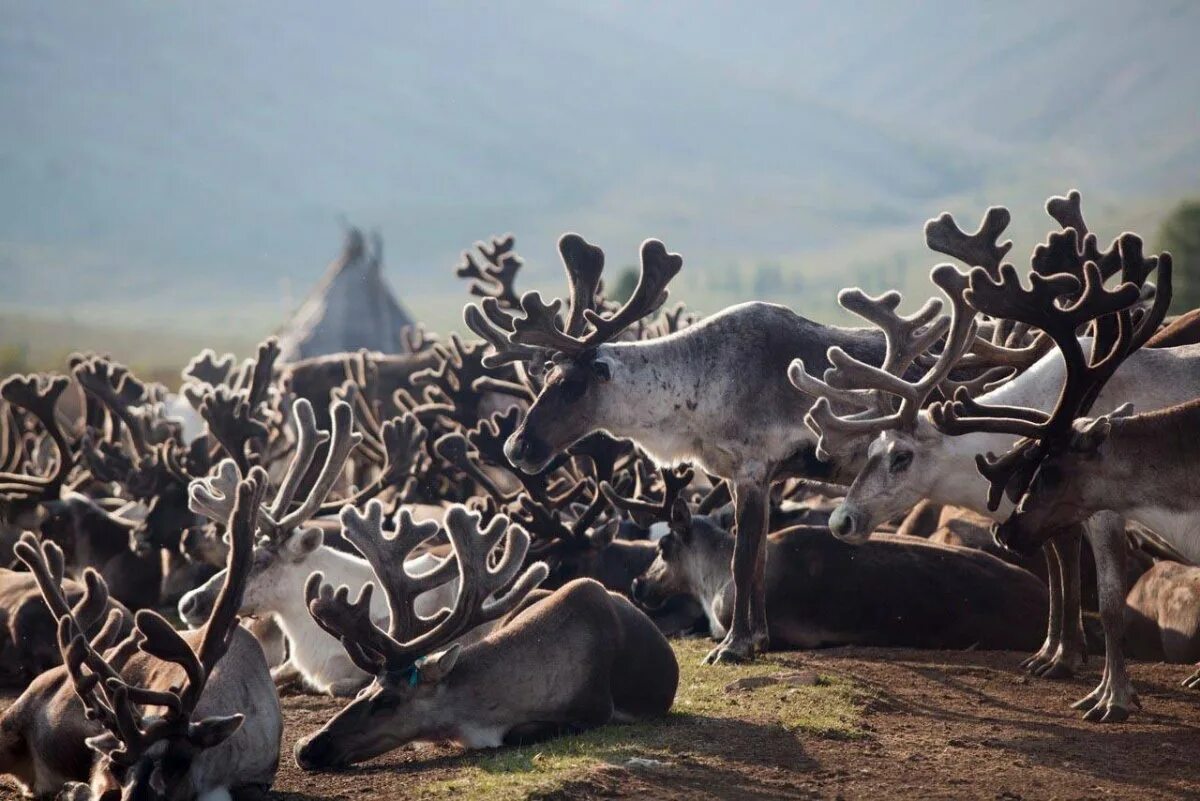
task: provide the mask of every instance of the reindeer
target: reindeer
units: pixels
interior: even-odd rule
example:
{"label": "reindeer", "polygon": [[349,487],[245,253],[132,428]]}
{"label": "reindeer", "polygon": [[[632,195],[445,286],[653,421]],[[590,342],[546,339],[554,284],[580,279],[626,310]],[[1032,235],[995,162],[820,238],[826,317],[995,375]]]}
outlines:
{"label": "reindeer", "polygon": [[[900,647],[1009,649],[1032,647],[1041,636],[1039,622],[1047,612],[1047,595],[1043,585],[1030,573],[974,549],[938,545],[906,537],[879,535],[857,547],[830,537],[824,527],[798,526],[769,534],[766,584],[771,644],[776,649],[813,648],[853,644]],[[732,585],[729,565],[735,539],[709,516],[693,516],[682,499],[674,503],[669,533],[658,542],[655,562],[633,585],[634,599],[651,610],[675,595],[688,595],[703,604],[714,637],[722,637],[730,622]]]}
{"label": "reindeer", "polygon": [[[1200,660],[1200,567],[1164,560],[1156,563],[1134,583],[1128,595],[1125,613],[1126,653],[1136,658],[1175,663],[1194,663]],[[1200,670],[1183,681],[1190,688],[1200,688]]]}
{"label": "reindeer", "polygon": [[[971,303],[986,313],[1040,328],[1057,345],[1066,369],[1053,411],[975,401],[964,395],[930,408],[932,422],[949,434],[993,433],[1021,437],[1003,457],[979,456],[976,467],[989,484],[988,508],[996,513],[1003,495],[1020,502],[995,530],[998,541],[1025,554],[1062,528],[1088,521],[1088,535],[1097,559],[1101,618],[1106,640],[1105,671],[1098,688],[1075,704],[1090,720],[1117,721],[1125,719],[1136,696],[1126,670],[1123,652],[1126,550],[1124,516],[1132,516],[1192,560],[1200,553],[1189,525],[1200,521],[1196,511],[1188,512],[1189,490],[1195,490],[1195,479],[1186,473],[1189,463],[1188,426],[1200,421],[1200,406],[1193,402],[1136,417],[1106,449],[1111,454],[1119,441],[1125,449],[1124,458],[1096,459],[1097,454],[1129,407],[1125,405],[1109,414],[1077,424],[1100,399],[1120,365],[1150,339],[1165,316],[1171,297],[1171,256],[1164,253],[1155,260],[1142,259],[1140,239],[1126,234],[1119,243],[1123,284],[1111,291],[1105,289],[1100,265],[1093,261],[1085,262],[1082,282],[1075,274],[1031,274],[1032,287],[1026,291],[1012,266],[1005,265],[997,280],[981,269],[971,272]],[[1158,283],[1153,307],[1135,326],[1132,308],[1140,296],[1139,287],[1156,267]],[[1076,334],[1080,326],[1094,320],[1090,360]],[[1155,377],[1157,383],[1188,383],[1182,375],[1167,373]],[[1147,463],[1156,465],[1155,480],[1146,480],[1141,471]],[[1115,396],[1140,398],[1137,392]]]}
{"label": "reindeer", "polygon": [[835,345],[861,359],[878,362],[885,354],[879,331],[828,327],[808,320],[783,307],[764,302],[736,305],[682,330],[651,340],[616,341],[623,331],[664,304],[667,284],[681,270],[682,258],[654,239],[641,245],[641,276],[631,299],[610,314],[597,312],[596,301],[604,254],[574,233],[561,237],[558,247],[567,272],[570,300],[565,322],[556,319],[561,302],[545,303],[537,292],[526,293],[519,302],[524,316],[507,313],[493,297],[465,307],[466,324],[497,350],[483,360],[486,367],[523,362],[529,372],[550,367],[542,390],[504,447],[509,461],[529,474],[541,471],[564,449],[595,430],[634,440],[659,464],[672,465],[686,460],[730,483],[735,504],[737,540],[734,556],[735,611],[726,639],[706,657],[709,663],[748,659],[767,647],[764,573],[768,491],[772,482],[795,473],[809,478],[836,479],[838,467],[815,459],[813,435],[799,423],[811,403],[786,384],[786,367],[797,356],[814,367],[824,366],[826,350]]}
{"label": "reindeer", "polygon": [[[836,452],[847,446],[857,448],[863,438],[870,440],[867,460],[831,520],[833,534],[854,541],[863,541],[878,524],[905,512],[922,499],[967,508],[999,521],[1012,509],[1009,499],[997,498],[998,506],[990,509],[985,497],[986,486],[974,470],[977,453],[1003,451],[1013,443],[1012,435],[986,430],[953,437],[937,428],[928,410],[918,410],[924,397],[907,404],[908,414],[837,415],[819,401],[806,422],[820,433],[824,449]],[[1045,677],[1069,676],[1079,669],[1086,651],[1080,618],[1079,540],[1082,533],[1066,530],[1047,544],[1051,608],[1044,645],[1023,664],[1034,673]],[[1111,410],[1129,399],[1151,408],[1181,402],[1200,394],[1200,346],[1135,351],[1097,400],[1100,409]],[[1102,254],[1096,249],[1093,234],[1086,233],[1081,247],[1077,231],[1087,232],[1076,192],[1065,198],[1054,198],[1046,205],[1065,228],[1036,250],[1031,262],[1043,276],[1065,271],[1082,278],[1087,257],[1103,265],[1103,272],[1115,274],[1125,261],[1148,269],[1154,260],[1141,260],[1139,239],[1128,233]],[[1058,350],[1050,351],[1017,376],[977,398],[981,404],[1047,409],[1053,405],[1066,368]],[[823,390],[801,363],[791,367],[790,377],[812,394],[862,392],[881,387],[890,394],[901,388],[894,376],[885,377],[857,367],[851,376],[826,373],[824,383],[847,388]],[[1005,247],[993,248],[986,222],[975,235],[958,235],[958,246],[938,248],[968,264],[975,263],[998,275]],[[1124,572],[1106,561],[1106,554],[1125,551],[1124,526],[1119,519],[1091,520],[1086,530],[1102,577]],[[1116,580],[1100,584],[1101,606],[1118,615],[1125,599]],[[936,230],[957,228],[947,214],[926,227]],[[991,356],[1001,350],[977,340]],[[1028,348],[1014,355],[1026,360],[1031,355]]]}
{"label": "reindeer", "polygon": [[[6,686],[26,687],[33,678],[63,662],[55,640],[58,619],[47,609],[33,575],[28,572],[0,568],[0,640],[0,682]],[[75,604],[84,593],[84,585],[64,577],[61,582],[62,592],[70,603]],[[110,598],[100,611],[103,616],[113,609],[128,611],[119,601]],[[127,628],[120,632],[122,636],[128,633]],[[132,615],[126,615],[131,622]]]}
{"label": "reindeer", "polygon": [[[228,525],[231,544],[226,586],[205,627],[181,636],[159,615],[147,609],[137,613],[134,632],[118,643],[124,612],[113,609],[98,633],[90,639],[85,621],[97,619],[107,599],[107,589],[96,571],[85,573],[86,593],[72,610],[61,590],[62,553],[51,543],[40,544],[29,534],[18,545],[18,555],[33,573],[49,607],[59,619],[58,640],[65,665],[44,673],[4,715],[4,753],[20,783],[40,796],[55,792],[61,783],[64,796],[97,798],[116,792],[123,798],[190,799],[213,801],[236,794],[265,792],[274,781],[283,719],[262,653],[253,637],[237,625],[236,611],[252,556],[255,516],[267,476],[258,468],[237,485]],[[89,780],[90,794],[75,785]]]}
{"label": "reindeer", "polygon": [[[341,511],[347,537],[366,556],[385,592],[391,619],[386,632],[377,626],[370,612],[373,584],[367,584],[353,603],[347,586],[334,590],[320,573],[312,575],[306,588],[310,611],[322,627],[339,638],[356,664],[375,677],[371,685],[319,731],[300,740],[294,753],[299,767],[308,770],[327,769],[363,761],[415,740],[454,740],[469,748],[483,748],[602,725],[612,720],[634,720],[666,713],[673,702],[679,670],[671,647],[647,617],[625,599],[584,578],[552,592],[531,593],[548,571],[542,562],[521,570],[529,544],[529,534],[500,514],[483,527],[480,516],[459,505],[450,508],[440,528],[436,522],[417,523],[403,510],[396,521],[394,538],[383,536],[383,506],[373,500],[362,514],[350,506]],[[410,551],[440,531],[449,537],[454,553],[415,576],[405,568]],[[452,606],[428,618],[416,613],[415,598],[457,575],[459,587]],[[488,636],[471,646],[451,645],[462,633],[508,615],[507,619]]]}
{"label": "reindeer", "polygon": [[[349,404],[339,400],[330,406],[331,431],[319,429],[309,401],[300,398],[292,405],[298,444],[270,509],[260,512],[258,536],[239,614],[272,617],[282,631],[289,645],[288,661],[272,672],[281,686],[298,680],[320,692],[342,697],[355,695],[371,678],[349,659],[336,639],[320,628],[308,613],[303,593],[306,579],[313,571],[321,571],[336,581],[360,588],[373,578],[371,567],[360,557],[325,545],[322,528],[309,524],[313,516],[341,509],[342,501],[331,507],[324,504],[349,455],[363,437],[353,429],[353,414]],[[192,484],[191,508],[217,522],[228,515],[229,489],[236,481],[237,469],[228,459],[219,466],[216,475]],[[226,576],[220,572],[203,585],[181,597],[178,607],[180,617],[190,625],[199,625],[211,612]],[[424,433],[410,417],[405,424],[384,423],[386,440],[392,444],[391,452],[412,452],[424,441]],[[327,442],[327,456],[310,490],[296,509],[291,508],[301,480],[315,460],[318,447]],[[448,602],[453,588],[443,588],[418,600],[419,612],[430,615]],[[371,611],[378,617],[386,617],[387,609],[380,603]]]}

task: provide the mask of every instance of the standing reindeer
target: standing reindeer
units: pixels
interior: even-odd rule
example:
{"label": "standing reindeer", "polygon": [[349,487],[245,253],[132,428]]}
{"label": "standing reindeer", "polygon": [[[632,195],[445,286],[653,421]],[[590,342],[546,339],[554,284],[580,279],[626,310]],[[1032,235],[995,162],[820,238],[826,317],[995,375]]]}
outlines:
{"label": "standing reindeer", "polygon": [[[974,469],[978,453],[1006,451],[1013,443],[1014,435],[990,427],[957,432],[955,437],[940,429],[928,410],[917,411],[911,403],[909,414],[838,415],[819,403],[806,422],[821,434],[824,449],[838,452],[840,440],[870,439],[868,458],[830,522],[835,534],[851,541],[864,540],[877,525],[911,508],[922,499],[962,507],[1002,521],[1013,507],[1009,498],[996,497],[997,507],[987,504],[987,484]],[[1068,527],[1047,543],[1051,596],[1050,616],[1044,646],[1024,663],[1034,673],[1049,677],[1072,675],[1084,661],[1085,645],[1080,619],[1079,536]],[[1136,350],[1096,399],[1098,409],[1111,410],[1130,400],[1146,409],[1172,405],[1200,395],[1200,346]],[[1139,238],[1131,234],[1122,235],[1107,252],[1100,253],[1088,231],[1080,213],[1078,194],[1052,199],[1046,206],[1066,229],[1035,250],[1031,264],[1040,276],[1068,272],[1082,285],[1087,260],[1101,264],[1103,274],[1114,274],[1126,265],[1144,275],[1157,262],[1142,258]],[[1051,409],[1064,379],[1066,361],[1053,349],[1016,377],[977,398],[980,403],[997,406]],[[1101,576],[1124,575],[1124,569],[1112,561],[1126,550],[1123,522],[1112,515],[1089,521],[1087,532]],[[838,370],[824,376],[834,399],[848,392],[882,391],[894,394],[900,383],[893,378],[874,374],[864,365],[849,376]],[[999,276],[1001,249],[981,240],[988,227],[985,223],[977,235],[956,237],[957,247],[939,248],[965,262],[985,265],[985,272]],[[1100,601],[1110,619],[1124,608],[1123,579],[1101,580]],[[811,393],[821,393],[817,380],[804,374],[803,365],[794,365],[791,376]],[[1091,717],[1100,717],[1129,699],[1112,698]],[[993,345],[977,339],[985,353],[1000,353]],[[953,225],[951,218],[944,217],[929,226]],[[1040,337],[1053,348],[1053,339]]]}
{"label": "standing reindeer", "polygon": [[[432,521],[417,524],[405,510],[397,517],[395,537],[384,536],[382,504],[372,500],[364,514],[346,506],[341,515],[346,537],[368,558],[386,595],[391,620],[386,631],[378,627],[370,612],[374,584],[367,584],[354,602],[346,585],[334,590],[319,572],[310,577],[306,590],[310,611],[323,628],[339,638],[356,665],[375,676],[373,683],[319,731],[299,741],[294,756],[305,770],[327,769],[364,761],[414,740],[454,740],[469,748],[483,748],[601,725],[613,720],[632,720],[665,713],[673,702],[679,672],[672,649],[650,620],[623,597],[609,593],[593,580],[576,580],[553,593],[532,592],[548,571],[542,562],[521,571],[529,544],[529,534],[500,514],[482,528],[480,516],[459,505],[449,508],[442,526]],[[406,555],[441,530],[449,537],[454,553],[416,576],[406,570]],[[416,612],[416,597],[458,576],[458,590],[452,606],[426,618]],[[506,620],[486,638],[470,646],[450,645],[466,631],[507,616]]]}
{"label": "standing reindeer", "polygon": [[[231,545],[226,585],[205,627],[180,636],[165,619],[146,609],[136,614],[134,633],[117,643],[124,613],[114,609],[99,632],[89,640],[85,621],[97,618],[107,599],[107,590],[95,570],[85,573],[86,594],[72,610],[61,590],[62,554],[52,543],[40,544],[29,534],[17,545],[18,555],[34,574],[48,606],[59,619],[58,638],[65,666],[44,673],[4,715],[6,740],[18,732],[26,757],[14,774],[38,794],[55,792],[54,780],[67,781],[63,795],[99,798],[114,792],[122,798],[216,801],[247,793],[266,793],[273,781],[278,763],[282,716],[261,649],[250,634],[237,625],[236,611],[250,564],[255,517],[267,475],[258,468],[237,485],[228,524]],[[69,783],[90,775],[90,793]],[[4,742],[5,751],[14,752],[17,742]]]}
{"label": "standing reindeer", "polygon": [[[1032,289],[1025,290],[1012,269],[1002,273],[998,283],[985,274],[971,274],[972,301],[984,311],[1040,327],[1054,340],[1066,363],[1066,375],[1053,411],[970,402],[965,398],[933,408],[934,420],[950,433],[1001,432],[1022,438],[1002,457],[980,456],[977,468],[990,484],[989,504],[1005,492],[1020,499],[1015,508],[994,530],[998,541],[1022,553],[1036,547],[1052,532],[1085,520],[1129,517],[1146,526],[1189,560],[1200,559],[1196,470],[1200,463],[1195,433],[1200,425],[1200,401],[1194,399],[1166,409],[1130,416],[1128,405],[1092,419],[1086,416],[1124,361],[1150,338],[1165,315],[1171,296],[1171,256],[1163,253],[1157,259],[1157,294],[1153,309],[1135,326],[1130,306],[1138,297],[1137,285],[1145,275],[1123,271],[1126,282],[1112,292],[1105,291],[1097,265],[1088,263],[1083,288],[1073,275],[1034,277]],[[1122,649],[1125,621],[1125,550],[1101,539],[1107,570],[1101,570],[1101,617],[1106,637],[1105,671],[1099,687],[1075,704],[1091,719],[1122,720],[1137,697],[1127,673]],[[1099,327],[1088,359],[1074,333],[1081,322],[1101,314],[1112,316]],[[1077,294],[1079,298],[1066,305],[1060,298]],[[1105,603],[1106,597],[1121,599],[1121,603]]]}
{"label": "standing reindeer", "polygon": [[567,273],[570,299],[565,322],[558,321],[559,299],[547,304],[536,291],[521,297],[522,317],[507,313],[493,297],[465,307],[465,322],[498,351],[484,359],[489,367],[522,361],[531,372],[550,366],[542,391],[504,447],[510,462],[529,474],[542,470],[562,451],[594,430],[605,430],[613,436],[634,439],[656,462],[670,466],[686,460],[730,482],[735,505],[737,544],[733,555],[734,614],[726,639],[706,657],[708,663],[748,659],[768,647],[764,586],[769,489],[773,481],[792,475],[814,478],[834,478],[836,467],[814,458],[815,437],[799,423],[812,402],[787,384],[786,368],[797,357],[814,368],[826,365],[826,350],[836,345],[857,358],[878,363],[885,355],[880,332],[829,327],[808,320],[783,307],[765,302],[736,305],[675,333],[651,340],[617,341],[622,332],[663,305],[668,282],[681,270],[682,258],[654,239],[641,246],[641,275],[630,300],[609,315],[597,311],[597,295],[604,259],[603,252],[573,233],[560,238],[559,249]]}

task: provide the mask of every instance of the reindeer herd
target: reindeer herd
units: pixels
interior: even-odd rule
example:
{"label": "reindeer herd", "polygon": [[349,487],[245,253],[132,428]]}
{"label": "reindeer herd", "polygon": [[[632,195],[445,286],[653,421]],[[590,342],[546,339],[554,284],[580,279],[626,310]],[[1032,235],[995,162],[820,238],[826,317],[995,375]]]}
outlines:
{"label": "reindeer herd", "polygon": [[604,251],[572,233],[558,241],[567,277],[566,303],[514,288],[521,265],[510,236],[475,246],[457,269],[475,298],[463,312],[476,341],[409,331],[404,356],[357,352],[280,365],[273,339],[242,365],[206,350],[185,367],[177,396],[101,354],[73,354],[64,373],[9,377],[0,387],[0,598],[0,680],[20,694],[0,717],[0,771],[37,799],[218,799],[263,797],[275,780],[284,725],[279,692],[328,694],[348,701],[319,731],[302,733],[292,758],[303,771],[342,769],[418,740],[488,748],[667,714],[674,701],[680,671],[668,637],[706,635],[717,641],[706,662],[746,661],[767,650],[848,645],[1033,651],[1023,666],[1045,679],[1074,675],[1094,645],[1105,651],[1101,684],[1077,705],[1091,721],[1122,721],[1138,702],[1124,656],[1191,662],[1200,653],[1200,372],[1197,314],[1170,319],[1171,256],[1146,254],[1138,236],[1124,233],[1103,251],[1073,192],[1046,205],[1059,228],[1032,252],[1026,277],[1006,261],[1008,210],[990,208],[977,232],[965,233],[947,213],[926,225],[927,246],[960,262],[932,269],[938,297],[905,317],[900,294],[843,290],[838,303],[867,323],[858,329],[821,325],[771,302],[742,303],[702,319],[664,301],[683,260],[655,239],[643,243],[637,288],[620,304],[604,292]]}

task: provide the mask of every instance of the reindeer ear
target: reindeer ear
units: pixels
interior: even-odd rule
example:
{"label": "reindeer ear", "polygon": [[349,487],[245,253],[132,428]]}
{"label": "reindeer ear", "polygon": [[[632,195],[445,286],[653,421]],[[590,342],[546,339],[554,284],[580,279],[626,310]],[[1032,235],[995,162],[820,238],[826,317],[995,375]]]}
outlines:
{"label": "reindeer ear", "polygon": [[425,658],[420,665],[420,671],[421,681],[425,683],[437,683],[444,679],[452,670],[462,650],[462,646],[456,643],[445,650]]}
{"label": "reindeer ear", "polygon": [[677,534],[684,542],[689,542],[692,530],[692,522],[690,508],[686,500],[681,497],[677,497],[672,506],[669,527],[672,532]]}
{"label": "reindeer ear", "polygon": [[323,545],[323,531],[317,527],[300,527],[293,531],[289,536],[286,542],[285,547],[289,555],[295,559],[302,559]]}
{"label": "reindeer ear", "polygon": [[1110,416],[1106,415],[1090,420],[1081,420],[1076,422],[1070,447],[1071,451],[1084,454],[1094,454],[1106,441],[1111,431],[1112,425],[1112,420]]}
{"label": "reindeer ear", "polygon": [[589,533],[588,537],[593,546],[598,549],[602,549],[607,547],[613,542],[619,529],[620,523],[620,518],[614,518],[602,526],[594,529]]}
{"label": "reindeer ear", "polygon": [[241,727],[245,716],[239,713],[229,716],[214,716],[189,725],[188,730],[188,741],[197,748],[202,749],[211,748],[225,741]]}

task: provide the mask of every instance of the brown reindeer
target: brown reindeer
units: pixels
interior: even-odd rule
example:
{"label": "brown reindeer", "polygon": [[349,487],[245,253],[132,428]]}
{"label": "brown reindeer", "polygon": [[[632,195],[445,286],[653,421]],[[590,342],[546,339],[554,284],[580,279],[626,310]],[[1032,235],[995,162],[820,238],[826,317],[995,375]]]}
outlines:
{"label": "brown reindeer", "polygon": [[[1195,496],[1194,426],[1200,423],[1200,405],[1194,402],[1122,420],[1129,406],[1093,420],[1083,419],[1124,360],[1149,340],[1167,312],[1171,296],[1171,256],[1143,259],[1138,237],[1125,235],[1119,241],[1122,284],[1111,291],[1105,289],[1101,267],[1094,261],[1085,262],[1082,281],[1074,274],[1030,275],[1031,289],[1024,289],[1014,268],[1006,266],[997,279],[980,270],[971,273],[971,302],[982,311],[1039,328],[1055,342],[1065,364],[1065,377],[1053,411],[975,402],[964,396],[930,409],[935,426],[953,435],[992,431],[1022,437],[1004,456],[979,455],[976,466],[989,483],[988,504],[994,511],[1005,496],[1017,501],[1015,510],[995,529],[998,541],[1025,554],[1066,528],[1088,521],[1088,535],[1097,559],[1101,617],[1106,639],[1105,673],[1098,687],[1074,706],[1085,710],[1086,719],[1108,722],[1124,720],[1136,697],[1123,660],[1126,543],[1123,515],[1147,526],[1190,559],[1200,554],[1194,535],[1197,510],[1188,510],[1189,499]],[[1153,307],[1135,324],[1133,311],[1143,282],[1156,267],[1158,283]],[[1093,337],[1090,357],[1077,336],[1078,328],[1091,322]]]}
{"label": "brown reindeer", "polygon": [[[800,526],[773,533],[768,537],[767,575],[768,621],[773,649],[813,648],[853,644],[903,647],[1012,649],[1033,647],[1040,639],[1048,602],[1045,588],[1033,575],[987,554],[970,549],[938,545],[907,537],[879,534],[858,546],[832,538],[824,527]],[[714,637],[721,637],[730,624],[733,591],[729,566],[735,538],[708,516],[692,516],[683,500],[676,502],[668,534],[659,541],[657,557],[646,573],[633,584],[634,599],[653,609],[674,595],[688,595],[703,604]]]}
{"label": "brown reindeer", "polygon": [[[499,514],[481,528],[481,517],[458,505],[450,508],[441,527],[434,523],[416,524],[405,511],[397,518],[395,537],[384,536],[382,506],[373,500],[364,514],[349,506],[341,512],[347,538],[367,557],[386,595],[391,618],[386,632],[377,626],[370,612],[373,584],[368,584],[354,602],[347,586],[334,590],[319,572],[310,577],[306,591],[312,616],[341,642],[357,665],[376,677],[370,686],[317,732],[299,741],[295,754],[298,765],[310,771],[361,762],[415,740],[452,740],[471,748],[492,747],[569,730],[664,714],[673,702],[679,670],[672,649],[651,622],[629,602],[589,580],[575,581],[552,593],[530,593],[546,575],[546,566],[538,562],[521,572],[529,541],[528,533]],[[454,553],[416,576],[405,569],[405,556],[440,530],[450,539]],[[453,606],[429,617],[418,615],[414,606],[417,596],[457,577],[460,581]],[[508,615],[508,619],[484,639],[470,646],[448,645],[465,631]]]}

